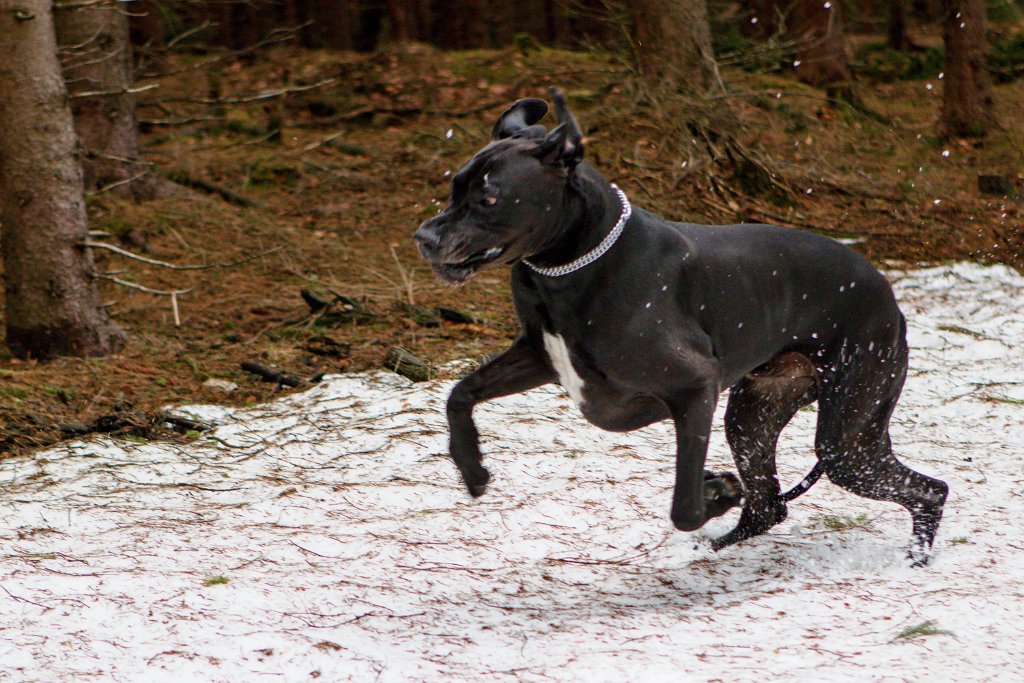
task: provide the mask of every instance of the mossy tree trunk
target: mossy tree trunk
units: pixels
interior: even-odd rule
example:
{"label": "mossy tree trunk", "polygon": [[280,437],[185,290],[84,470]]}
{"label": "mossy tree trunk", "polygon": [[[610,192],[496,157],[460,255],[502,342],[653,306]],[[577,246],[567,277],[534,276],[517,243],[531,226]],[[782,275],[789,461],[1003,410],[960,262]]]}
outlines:
{"label": "mossy tree trunk", "polygon": [[[135,99],[132,93],[132,70],[128,20],[121,2],[108,3],[54,10],[54,18],[67,87],[71,96],[76,131],[81,143],[85,188],[92,191],[104,189],[138,200],[150,199],[157,194],[161,181],[140,153],[135,112]],[[88,96],[84,93],[102,93]]]}
{"label": "mossy tree trunk", "polygon": [[119,349],[125,335],[110,319],[101,302],[93,275],[91,252],[81,246],[88,234],[81,168],[76,157],[77,142],[60,67],[49,0],[0,0],[0,204],[7,343],[12,353],[20,357],[47,358],[60,355],[104,355]]}
{"label": "mossy tree trunk", "polygon": [[944,39],[946,56],[942,113],[939,124],[940,137],[960,136],[967,137],[982,137],[996,124],[993,106],[991,79],[986,66],[987,29],[986,25],[985,0],[944,0]]}

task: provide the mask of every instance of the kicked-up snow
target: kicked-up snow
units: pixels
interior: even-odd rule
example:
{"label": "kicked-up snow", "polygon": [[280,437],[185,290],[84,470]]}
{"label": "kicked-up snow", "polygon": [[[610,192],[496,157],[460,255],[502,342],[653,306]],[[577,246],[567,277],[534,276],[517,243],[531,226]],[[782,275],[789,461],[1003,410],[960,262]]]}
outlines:
{"label": "kicked-up snow", "polygon": [[[669,521],[674,437],[667,423],[620,436],[588,427],[560,387],[549,387],[481,406],[476,413],[493,482],[483,499],[470,500],[446,455],[444,404],[451,382],[412,384],[391,374],[335,376],[311,389],[253,409],[190,408],[220,426],[189,445],[91,439],[0,464],[0,681],[501,681],[1019,680],[1024,672],[1024,279],[1008,268],[961,264],[892,274],[910,326],[911,372],[891,428],[896,451],[910,466],[947,481],[952,489],[930,567],[910,570],[904,556],[910,537],[910,517],[900,507],[857,498],[823,480],[790,506],[790,518],[765,535],[715,554],[707,539],[730,528],[736,512],[695,534],[674,531]],[[778,456],[784,487],[793,484],[812,467],[813,411],[805,410],[783,433]],[[733,469],[717,418],[708,467]]]}

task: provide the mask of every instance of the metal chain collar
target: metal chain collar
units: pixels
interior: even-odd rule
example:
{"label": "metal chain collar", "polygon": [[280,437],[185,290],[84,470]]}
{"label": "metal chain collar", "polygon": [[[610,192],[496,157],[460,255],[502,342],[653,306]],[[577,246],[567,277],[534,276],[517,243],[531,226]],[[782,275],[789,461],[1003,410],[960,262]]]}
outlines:
{"label": "metal chain collar", "polygon": [[597,260],[611,248],[620,236],[631,214],[632,207],[625,193],[616,184],[611,184],[611,188],[618,194],[622,207],[622,213],[619,219],[612,229],[595,248],[578,258],[568,263],[553,267],[539,267],[524,258],[523,262],[538,274],[553,277],[563,276],[576,271]]}

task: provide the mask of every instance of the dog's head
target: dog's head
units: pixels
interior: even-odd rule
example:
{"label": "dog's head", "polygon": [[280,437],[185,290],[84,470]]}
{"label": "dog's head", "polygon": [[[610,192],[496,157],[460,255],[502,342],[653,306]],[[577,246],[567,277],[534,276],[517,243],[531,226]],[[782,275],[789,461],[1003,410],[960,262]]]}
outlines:
{"label": "dog's head", "polygon": [[492,141],[469,160],[453,177],[449,205],[436,216],[424,222],[414,234],[420,251],[441,279],[450,283],[463,283],[484,268],[514,263],[539,252],[552,238],[564,217],[562,211],[571,174],[583,157],[582,132],[567,107],[564,94],[560,90],[551,89],[559,125],[549,132],[538,123],[548,111],[548,103],[538,99],[522,99],[513,104],[497,119],[492,132]]}

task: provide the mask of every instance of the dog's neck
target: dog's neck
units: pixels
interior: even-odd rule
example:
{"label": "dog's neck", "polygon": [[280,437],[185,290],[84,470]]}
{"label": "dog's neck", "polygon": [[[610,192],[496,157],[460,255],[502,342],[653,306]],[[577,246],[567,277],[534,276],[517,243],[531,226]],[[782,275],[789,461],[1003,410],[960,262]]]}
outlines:
{"label": "dog's neck", "polygon": [[619,194],[593,166],[583,163],[576,167],[567,180],[561,229],[554,231],[552,238],[527,260],[534,266],[540,268],[553,268],[570,263],[595,249],[615,226],[624,209]]}

